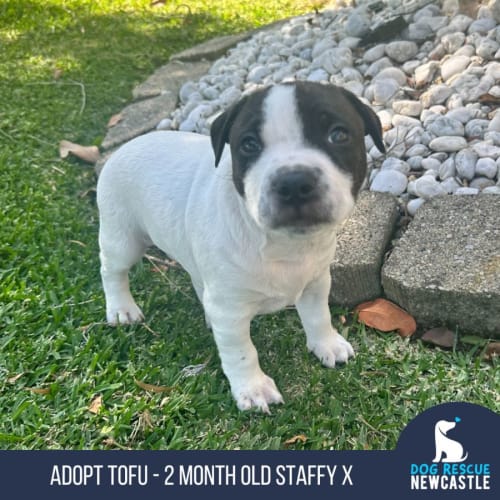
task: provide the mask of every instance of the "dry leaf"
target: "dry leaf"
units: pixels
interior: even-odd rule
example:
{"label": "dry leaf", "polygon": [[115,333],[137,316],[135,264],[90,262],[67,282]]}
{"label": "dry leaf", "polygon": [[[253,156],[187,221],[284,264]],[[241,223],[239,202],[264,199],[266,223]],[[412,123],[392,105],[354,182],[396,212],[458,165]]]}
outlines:
{"label": "dry leaf", "polygon": [[7,381],[9,383],[14,383],[20,378],[24,375],[24,373],[20,373],[16,375],[8,378]]}
{"label": "dry leaf", "polygon": [[98,395],[94,397],[94,398],[91,402],[88,408],[89,411],[94,414],[98,414],[103,405],[103,399],[101,395]]}
{"label": "dry leaf", "polygon": [[111,438],[106,438],[103,440],[103,444],[106,446],[110,447],[114,447],[113,446],[123,450],[129,450],[131,449],[120,444],[112,438],[110,437]]}
{"label": "dry leaf", "polygon": [[493,361],[494,358],[500,356],[500,342],[492,342],[487,345],[484,356],[484,358],[489,361]]}
{"label": "dry leaf", "polygon": [[373,301],[363,303],[357,306],[355,310],[358,314],[358,319],[366,325],[385,332],[392,331],[397,331],[401,337],[411,336],[416,330],[416,323],[413,317],[397,305],[385,299],[380,298]]}
{"label": "dry leaf", "polygon": [[55,80],[59,80],[63,74],[64,73],[62,69],[60,68],[55,68],[53,72],[53,79]]}
{"label": "dry leaf", "polygon": [[69,243],[72,243],[80,246],[85,248],[87,245],[84,243],[78,240],[68,240]]}
{"label": "dry leaf", "polygon": [[480,103],[488,105],[499,105],[500,103],[500,98],[496,96],[487,93],[481,95],[478,99]]}
{"label": "dry leaf", "polygon": [[59,154],[61,159],[66,159],[70,154],[88,163],[95,164],[100,157],[100,153],[97,146],[84,146],[70,142],[71,141],[61,140],[59,146]]}
{"label": "dry leaf", "polygon": [[454,333],[448,329],[444,327],[437,327],[439,328],[434,328],[427,331],[422,335],[421,340],[425,342],[445,348],[449,348],[453,347],[454,343]]}
{"label": "dry leaf", "polygon": [[172,387],[162,386],[155,385],[146,383],[135,379],[135,383],[141,388],[146,391],[151,392],[159,393],[170,392],[172,389]]}
{"label": "dry leaf", "polygon": [[305,435],[301,434],[294,436],[285,441],[284,444],[285,446],[289,446],[297,443],[298,442],[304,443],[307,441],[307,437]]}
{"label": "dry leaf", "polygon": [[27,390],[33,393],[41,395],[46,395],[50,393],[50,388],[38,388],[35,387],[31,388],[25,388],[25,390]]}
{"label": "dry leaf", "polygon": [[107,125],[108,128],[111,128],[118,124],[123,118],[123,114],[121,113],[119,113],[112,116],[111,117],[108,122]]}

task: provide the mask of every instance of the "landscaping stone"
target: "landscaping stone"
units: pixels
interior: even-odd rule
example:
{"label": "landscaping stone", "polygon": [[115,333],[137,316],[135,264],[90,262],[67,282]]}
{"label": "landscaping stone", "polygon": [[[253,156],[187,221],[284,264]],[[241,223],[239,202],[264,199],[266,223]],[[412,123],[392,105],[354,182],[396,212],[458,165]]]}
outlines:
{"label": "landscaping stone", "polygon": [[500,337],[500,226],[498,222],[498,196],[494,194],[484,194],[477,196],[446,196],[434,198],[422,205],[406,232],[396,244],[382,270],[382,284],[387,298],[397,303],[415,317],[419,325],[431,327],[446,325],[453,330],[458,329],[458,333],[471,333],[484,336]]}
{"label": "landscaping stone", "polygon": [[177,60],[178,61],[188,62],[204,60],[213,61],[224,55],[229,49],[235,46],[240,42],[246,40],[252,36],[253,32],[247,32],[239,34],[218,37],[175,54],[171,57],[171,61]]}
{"label": "landscaping stone", "polygon": [[398,216],[397,200],[394,196],[382,193],[364,191],[360,195],[353,213],[343,227],[338,236],[335,260],[331,267],[332,277],[331,302],[341,305],[351,307],[365,301],[379,297],[382,293],[381,284],[381,269],[385,253],[393,233]]}
{"label": "landscaping stone", "polygon": [[158,124],[165,115],[175,110],[178,100],[177,96],[167,93],[153,98],[133,103],[126,107],[122,112],[122,119],[114,126],[109,129],[107,134],[101,145],[104,150],[108,150],[117,146],[139,135],[155,129]]}
{"label": "landscaping stone", "polygon": [[133,91],[133,96],[135,100],[153,97],[169,92],[175,99],[183,83],[189,80],[197,80],[208,71],[212,63],[208,61],[204,60],[193,62],[184,62],[180,60],[174,60],[156,70],[147,80],[136,87]]}

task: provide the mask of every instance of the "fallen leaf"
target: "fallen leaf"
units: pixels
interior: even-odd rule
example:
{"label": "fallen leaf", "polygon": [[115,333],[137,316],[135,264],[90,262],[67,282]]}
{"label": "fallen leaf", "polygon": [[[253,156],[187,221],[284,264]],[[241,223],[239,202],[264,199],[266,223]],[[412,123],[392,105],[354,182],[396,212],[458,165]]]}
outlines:
{"label": "fallen leaf", "polygon": [[59,80],[63,74],[64,73],[62,69],[60,68],[55,68],[53,72],[53,79],[55,80]]}
{"label": "fallen leaf", "polygon": [[172,389],[172,387],[162,386],[155,385],[146,383],[139,380],[135,379],[135,383],[141,388],[146,391],[150,392],[161,393],[170,392]]}
{"label": "fallen leaf", "polygon": [[478,99],[480,103],[490,105],[499,105],[500,103],[500,97],[494,96],[488,93],[486,93],[481,95]]}
{"label": "fallen leaf", "polygon": [[196,376],[197,375],[201,373],[206,368],[207,364],[207,362],[195,365],[189,365],[185,367],[181,370],[181,374],[186,377]]}
{"label": "fallen leaf", "polygon": [[500,356],[500,342],[492,342],[487,345],[484,356],[484,358],[489,361],[493,361],[493,359],[499,356]]}
{"label": "fallen leaf", "polygon": [[112,115],[107,124],[107,127],[110,128],[114,127],[117,124],[123,119],[123,115],[122,113],[118,113],[114,115]]}
{"label": "fallen leaf", "polygon": [[106,438],[103,440],[103,444],[106,446],[110,447],[114,447],[113,446],[123,450],[130,450],[131,448],[126,447],[120,444],[112,438],[110,437],[111,438]]}
{"label": "fallen leaf", "polygon": [[68,240],[69,243],[72,243],[78,245],[82,247],[86,247],[87,245],[84,243],[78,240]]}
{"label": "fallen leaf", "polygon": [[9,383],[14,383],[25,374],[21,372],[21,373],[18,374],[8,378],[7,381]]}
{"label": "fallen leaf", "polygon": [[97,146],[84,146],[64,140],[61,140],[59,146],[59,154],[61,159],[66,159],[70,154],[88,163],[95,164],[100,157],[100,153]]}
{"label": "fallen leaf", "polygon": [[415,320],[411,315],[395,304],[385,299],[380,298],[373,301],[363,303],[355,307],[355,310],[358,314],[359,321],[369,326],[384,332],[393,331],[397,331],[401,337],[411,336],[416,330],[417,326]]}
{"label": "fallen leaf", "polygon": [[289,446],[297,443],[298,442],[304,443],[307,441],[307,437],[304,435],[303,434],[299,434],[299,435],[294,436],[291,438],[287,439],[284,443],[285,446]]}
{"label": "fallen leaf", "polygon": [[454,344],[454,333],[448,329],[444,327],[437,327],[439,328],[434,328],[427,331],[422,335],[421,340],[425,342],[445,348],[452,348]]}
{"label": "fallen leaf", "polygon": [[50,393],[50,388],[39,388],[34,387],[30,388],[25,388],[25,390],[27,390],[33,393],[41,395],[46,395]]}
{"label": "fallen leaf", "polygon": [[103,399],[101,395],[98,395],[94,397],[94,398],[91,402],[87,410],[94,414],[98,414],[103,405]]}

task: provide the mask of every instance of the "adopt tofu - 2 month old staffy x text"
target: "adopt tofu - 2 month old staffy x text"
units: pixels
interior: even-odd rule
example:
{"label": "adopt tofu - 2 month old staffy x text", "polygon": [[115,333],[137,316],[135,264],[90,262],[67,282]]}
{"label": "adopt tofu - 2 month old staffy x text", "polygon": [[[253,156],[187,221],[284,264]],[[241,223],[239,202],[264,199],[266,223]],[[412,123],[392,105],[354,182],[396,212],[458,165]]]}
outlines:
{"label": "adopt tofu - 2 month old staffy x text", "polygon": [[105,165],[98,181],[97,198],[100,215],[99,237],[102,281],[106,300],[107,321],[112,324],[142,321],[144,316],[130,293],[128,271],[142,256],[148,246],[155,245],[181,264],[189,274],[213,332],[222,364],[238,407],[243,410],[255,407],[268,413],[270,403],[281,403],[283,399],[273,380],[262,371],[250,334],[250,322],[255,315],[275,311],[289,305],[295,305],[306,333],[308,349],[327,367],[346,362],[354,353],[350,344],[332,327],[328,301],[331,280],[330,265],[334,257],[337,229],[349,215],[366,174],[365,134],[370,134],[379,150],[384,150],[380,123],[375,113],[349,92],[336,86],[307,82],[297,82],[264,88],[246,96],[218,117],[211,128],[211,137],[185,132],[154,132],[134,139],[115,152]]}

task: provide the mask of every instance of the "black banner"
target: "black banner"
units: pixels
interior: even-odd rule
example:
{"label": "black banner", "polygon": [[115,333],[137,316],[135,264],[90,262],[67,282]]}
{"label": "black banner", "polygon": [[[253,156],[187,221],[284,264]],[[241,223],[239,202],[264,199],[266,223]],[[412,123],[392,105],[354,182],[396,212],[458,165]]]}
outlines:
{"label": "black banner", "polygon": [[466,403],[448,403],[431,408],[414,419],[402,433],[396,449],[389,451],[73,451],[0,451],[0,476],[3,492],[11,492],[10,496],[20,499],[38,497],[50,499],[136,499],[145,494],[148,499],[165,498],[181,499],[220,498],[244,498],[273,499],[282,494],[304,497],[308,500],[329,498],[350,499],[365,499],[373,496],[389,498],[500,498],[498,475],[500,460],[498,432],[500,425],[500,416],[486,408]]}

